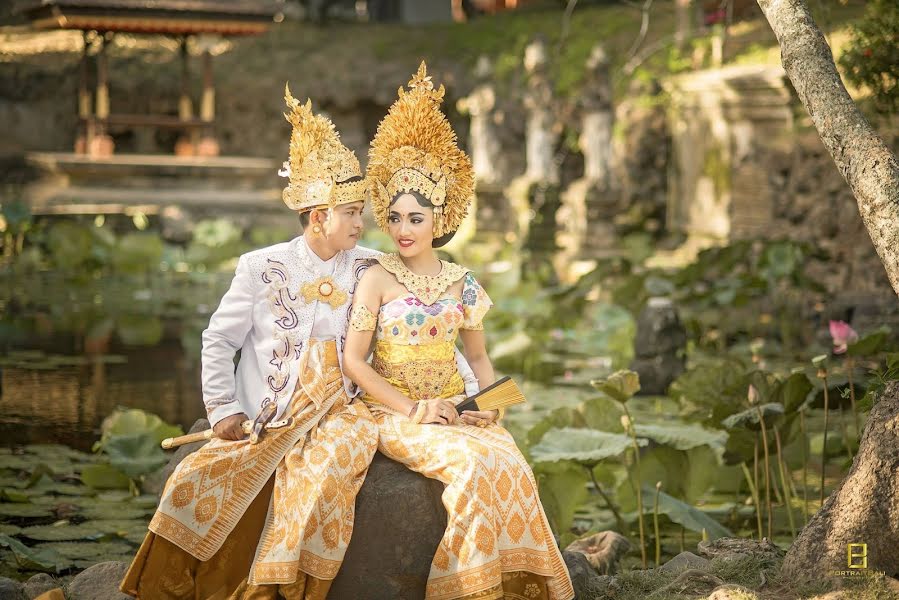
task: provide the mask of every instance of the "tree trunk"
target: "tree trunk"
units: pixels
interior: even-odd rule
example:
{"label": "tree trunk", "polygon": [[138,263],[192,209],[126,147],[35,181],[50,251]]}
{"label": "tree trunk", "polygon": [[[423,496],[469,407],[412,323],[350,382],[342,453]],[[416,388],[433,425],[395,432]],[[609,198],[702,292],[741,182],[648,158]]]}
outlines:
{"label": "tree trunk", "polygon": [[675,0],[676,27],[675,40],[678,48],[682,50],[686,47],[686,43],[692,36],[692,8],[693,0]]}
{"label": "tree trunk", "polygon": [[783,66],[801,101],[808,111],[824,144],[857,200],[861,216],[894,290],[899,294],[899,162],[852,101],[839,76],[830,49],[812,17],[804,0],[757,0],[776,36],[780,46]]}
{"label": "tree trunk", "polygon": [[849,567],[849,544],[865,544],[852,549],[852,563],[860,568],[866,558],[866,569],[882,571],[893,578],[899,576],[899,508],[896,502],[899,495],[899,382],[891,382],[872,409],[858,452],[847,476],[802,531],[789,550],[783,565],[784,571],[798,578],[815,578],[831,576],[833,570],[858,573],[862,570]]}

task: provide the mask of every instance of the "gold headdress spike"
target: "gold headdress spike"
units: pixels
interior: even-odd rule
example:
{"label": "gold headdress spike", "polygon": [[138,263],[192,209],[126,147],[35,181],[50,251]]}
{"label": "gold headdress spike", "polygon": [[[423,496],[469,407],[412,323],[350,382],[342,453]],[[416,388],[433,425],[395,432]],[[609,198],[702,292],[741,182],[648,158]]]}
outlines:
{"label": "gold headdress spike", "polygon": [[354,153],[340,142],[338,133],[328,118],[312,113],[311,99],[302,104],[290,94],[289,86],[285,85],[285,99],[288,109],[284,116],[292,126],[289,157],[278,174],[290,179],[282,194],[282,198],[286,205],[297,212],[315,208],[332,208],[345,203],[364,201],[365,186],[359,162]]}
{"label": "gold headdress spike", "polygon": [[458,147],[457,138],[440,107],[445,91],[443,86],[436,90],[423,61],[417,72],[408,83],[408,92],[401,87],[398,91],[399,97],[380,124],[371,144],[367,174],[375,219],[381,229],[386,231],[390,204],[397,194],[414,190],[426,197],[434,206],[434,237],[440,237],[457,230],[466,215],[474,193],[473,169],[469,157]]}

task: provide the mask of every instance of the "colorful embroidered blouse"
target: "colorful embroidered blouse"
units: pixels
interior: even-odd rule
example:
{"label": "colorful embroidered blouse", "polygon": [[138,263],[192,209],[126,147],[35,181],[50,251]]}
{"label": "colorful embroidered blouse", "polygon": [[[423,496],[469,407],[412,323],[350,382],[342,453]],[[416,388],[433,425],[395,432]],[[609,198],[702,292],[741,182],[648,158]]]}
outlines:
{"label": "colorful embroidered blouse", "polygon": [[[406,269],[396,254],[378,257],[378,262],[410,291],[382,305],[374,323],[363,305],[357,305],[353,312],[353,327],[375,331],[375,347],[372,366],[395,387],[412,399],[448,397],[464,392],[464,385],[455,362],[455,343],[460,329],[483,330],[482,320],[493,303],[469,270],[453,263],[444,262],[441,274],[431,278],[414,275]],[[452,295],[447,289],[464,277],[461,299]],[[373,398],[366,396],[366,400],[376,402]]]}

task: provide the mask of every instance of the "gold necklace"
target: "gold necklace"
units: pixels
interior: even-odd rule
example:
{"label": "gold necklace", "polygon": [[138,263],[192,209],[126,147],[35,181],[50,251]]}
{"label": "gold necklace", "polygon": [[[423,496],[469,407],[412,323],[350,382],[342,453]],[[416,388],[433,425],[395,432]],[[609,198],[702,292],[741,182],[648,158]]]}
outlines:
{"label": "gold necklace", "polygon": [[440,260],[442,270],[436,275],[420,275],[413,272],[404,264],[398,254],[387,254],[376,258],[382,267],[395,276],[397,280],[422,302],[427,305],[432,305],[443,295],[450,285],[461,279],[470,270],[460,265]]}

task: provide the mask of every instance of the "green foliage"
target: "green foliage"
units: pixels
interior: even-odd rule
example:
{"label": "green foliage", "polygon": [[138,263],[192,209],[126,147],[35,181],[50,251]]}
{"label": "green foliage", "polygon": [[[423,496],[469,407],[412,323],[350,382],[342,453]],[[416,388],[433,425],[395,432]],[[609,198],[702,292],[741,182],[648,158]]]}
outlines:
{"label": "green foliage", "polygon": [[157,416],[138,409],[118,409],[105,419],[101,427],[102,437],[94,446],[94,451],[103,453],[109,463],[102,463],[85,468],[82,472],[81,477],[84,483],[96,489],[122,489],[131,488],[134,482],[140,482],[144,476],[154,472],[165,464],[168,458],[159,445],[163,439],[184,434],[180,427],[170,425],[164,422]]}
{"label": "green foliage", "polygon": [[[594,466],[600,461],[606,458],[619,456],[632,445],[632,439],[628,435],[611,433],[590,429],[564,428],[560,429],[551,429],[545,433],[539,443],[529,449],[533,460],[538,463],[545,462],[572,461],[587,466]],[[647,445],[647,440],[638,438],[637,443],[641,446]]]}
{"label": "green foliage", "polygon": [[636,372],[628,370],[620,370],[601,380],[595,380],[590,383],[593,387],[607,395],[613,399],[621,403],[625,403],[640,390],[639,376]]}
{"label": "green foliage", "polygon": [[872,93],[875,107],[880,113],[893,114],[899,110],[899,32],[899,5],[893,0],[873,0],[868,2],[864,17],[851,26],[851,38],[839,61],[847,80],[859,87],[867,87]]}
{"label": "green foliage", "polygon": [[14,553],[16,563],[23,569],[55,574],[71,567],[74,563],[52,549],[30,548],[17,540],[7,535],[0,535],[0,546],[8,548]]}

